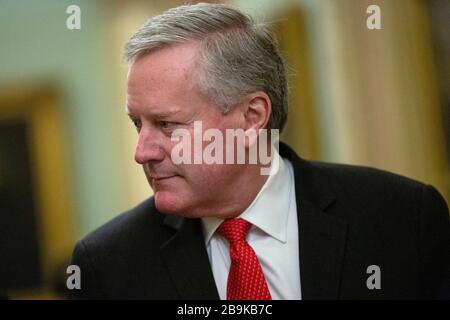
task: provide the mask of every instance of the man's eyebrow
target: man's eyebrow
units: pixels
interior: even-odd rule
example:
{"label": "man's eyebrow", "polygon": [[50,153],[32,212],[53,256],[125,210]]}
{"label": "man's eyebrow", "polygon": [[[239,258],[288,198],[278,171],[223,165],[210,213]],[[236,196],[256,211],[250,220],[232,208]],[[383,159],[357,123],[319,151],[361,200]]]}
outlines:
{"label": "man's eyebrow", "polygon": [[[177,108],[177,109],[174,108],[173,110],[161,111],[162,112],[157,111],[153,112],[150,111],[146,114],[149,116],[153,117],[157,119],[167,118],[167,117],[171,116],[180,112],[180,109]],[[136,118],[132,111],[131,112],[128,106],[126,106],[125,109],[126,112],[129,117],[133,119]]]}
{"label": "man's eyebrow", "polygon": [[166,118],[175,114],[179,113],[180,110],[176,109],[173,110],[172,110],[161,112],[156,112],[151,115],[158,119],[165,118]]}
{"label": "man's eyebrow", "polygon": [[127,112],[127,114],[130,119],[130,120],[134,121],[138,118],[137,117]]}

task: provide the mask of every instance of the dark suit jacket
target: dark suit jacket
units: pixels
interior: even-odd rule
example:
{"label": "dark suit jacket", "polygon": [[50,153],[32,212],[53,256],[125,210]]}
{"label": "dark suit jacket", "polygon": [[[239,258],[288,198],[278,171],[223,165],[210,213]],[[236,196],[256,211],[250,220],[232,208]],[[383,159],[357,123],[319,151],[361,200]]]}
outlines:
{"label": "dark suit jacket", "polygon": [[[403,177],[371,168],[306,161],[300,158],[286,145],[280,143],[280,154],[293,162],[298,218],[301,282],[302,295],[304,299],[390,299],[447,298],[450,286],[450,226],[447,206],[440,194],[433,187]],[[73,263],[81,267],[81,290],[70,290],[70,299],[219,299],[205,247],[200,220],[163,215],[156,210],[153,196],[131,210],[120,215],[78,242],[73,254]],[[366,283],[369,276],[366,271],[370,265],[379,265],[381,273],[381,289],[368,290]]]}

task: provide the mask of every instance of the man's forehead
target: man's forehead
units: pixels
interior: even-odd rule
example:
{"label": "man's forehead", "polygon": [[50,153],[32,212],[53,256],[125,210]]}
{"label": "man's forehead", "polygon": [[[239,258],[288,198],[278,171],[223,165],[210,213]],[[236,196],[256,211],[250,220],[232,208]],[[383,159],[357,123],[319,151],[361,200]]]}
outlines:
{"label": "man's forehead", "polygon": [[128,74],[126,112],[131,115],[145,112],[150,116],[157,116],[159,117],[168,116],[176,113],[189,112],[192,106],[196,105],[205,104],[204,97],[199,93],[192,75],[194,65],[192,60],[196,49],[196,45],[187,43],[161,49],[148,53],[134,61],[130,66]]}
{"label": "man's forehead", "polygon": [[185,76],[191,73],[194,66],[195,59],[198,48],[198,44],[196,43],[187,42],[157,49],[154,50],[148,53],[143,54],[130,64],[128,72],[128,81],[138,80],[142,78],[150,77],[155,75],[160,76],[175,74],[184,74]]}

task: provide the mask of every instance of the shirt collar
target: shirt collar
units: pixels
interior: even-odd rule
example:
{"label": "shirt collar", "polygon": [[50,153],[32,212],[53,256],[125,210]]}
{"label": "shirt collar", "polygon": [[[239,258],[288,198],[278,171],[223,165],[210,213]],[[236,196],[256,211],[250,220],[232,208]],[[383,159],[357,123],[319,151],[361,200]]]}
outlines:
{"label": "shirt collar", "polygon": [[[284,159],[279,154],[275,148],[272,148],[274,156],[271,165],[271,173],[261,189],[253,201],[249,206],[239,217],[251,223],[255,226],[274,238],[284,243],[287,241],[287,226],[289,209],[291,200],[292,184],[290,174]],[[217,229],[224,220],[213,217],[204,217],[202,220],[205,242],[207,245]]]}

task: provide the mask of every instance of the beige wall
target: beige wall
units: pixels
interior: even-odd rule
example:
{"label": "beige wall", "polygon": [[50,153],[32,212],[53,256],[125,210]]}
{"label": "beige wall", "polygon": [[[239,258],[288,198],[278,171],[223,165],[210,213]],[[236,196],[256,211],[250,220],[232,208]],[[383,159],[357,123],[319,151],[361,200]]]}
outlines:
{"label": "beige wall", "polygon": [[[334,106],[337,117],[337,142],[341,146],[340,161],[370,165],[389,170],[435,185],[443,193],[449,198],[449,171],[444,139],[438,94],[438,88],[433,62],[431,38],[429,32],[429,24],[423,2],[416,0],[380,1],[364,1],[344,0],[339,2],[329,1],[325,11],[334,40],[331,50],[333,57],[330,73],[333,94],[336,98]],[[371,31],[364,27],[366,18],[365,9],[371,3],[377,3],[382,11],[382,30]]]}

